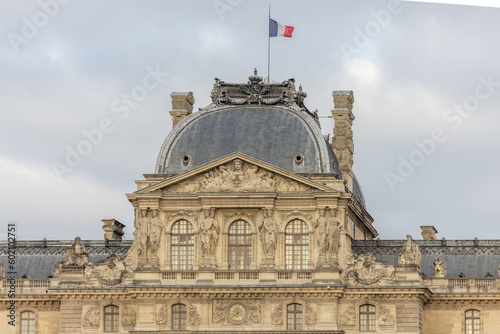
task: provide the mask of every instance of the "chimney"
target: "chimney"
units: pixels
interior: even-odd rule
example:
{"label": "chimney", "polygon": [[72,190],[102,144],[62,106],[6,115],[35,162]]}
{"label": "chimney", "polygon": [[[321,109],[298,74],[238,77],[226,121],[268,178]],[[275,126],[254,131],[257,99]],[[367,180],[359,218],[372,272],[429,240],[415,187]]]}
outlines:
{"label": "chimney", "polygon": [[343,179],[347,181],[347,186],[351,191],[354,187],[352,186],[354,175],[352,171],[354,147],[353,138],[352,124],[355,118],[352,112],[352,108],[354,102],[353,91],[333,91],[332,96],[333,94],[334,109],[331,111],[334,119],[334,134],[332,142],[332,148],[337,158],[342,176]]}
{"label": "chimney", "polygon": [[101,219],[104,224],[102,228],[105,232],[104,239],[107,240],[122,240],[122,237],[124,234],[123,228],[126,227],[125,225],[116,220],[117,219],[111,218],[113,219]]}
{"label": "chimney", "polygon": [[192,92],[172,92],[170,96],[171,96],[172,100],[172,109],[170,113],[172,117],[173,127],[184,118],[188,115],[192,113],[193,107],[195,101]]}
{"label": "chimney", "polygon": [[438,233],[434,226],[420,226],[422,230],[421,234],[424,240],[437,240],[436,233]]}

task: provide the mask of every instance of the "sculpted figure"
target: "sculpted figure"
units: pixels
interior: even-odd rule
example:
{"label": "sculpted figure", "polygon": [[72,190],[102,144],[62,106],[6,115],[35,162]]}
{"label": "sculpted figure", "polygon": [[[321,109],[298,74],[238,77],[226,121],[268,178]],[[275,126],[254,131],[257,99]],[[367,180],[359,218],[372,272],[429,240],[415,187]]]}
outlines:
{"label": "sculpted figure", "polygon": [[399,256],[398,260],[398,264],[403,265],[415,265],[420,266],[421,260],[421,253],[418,245],[415,244],[411,236],[407,234],[407,240],[404,245],[402,249],[398,254]]}
{"label": "sculpted figure", "polygon": [[89,257],[89,253],[86,248],[81,242],[81,241],[80,237],[76,237],[73,246],[66,249],[67,256],[66,260],[65,265],[73,265],[82,266],[88,263]]}
{"label": "sculpted figure", "polygon": [[201,225],[200,232],[200,240],[202,248],[203,255],[214,256],[215,247],[218,243],[219,234],[220,228],[218,222],[215,218],[215,209],[213,208],[211,209],[205,209],[204,212],[205,219]]}
{"label": "sculpted figure", "polygon": [[137,240],[138,249],[140,257],[141,256],[147,256],[147,242],[149,226],[149,218],[147,218],[147,210],[140,210],[141,217],[138,221],[136,225],[136,229],[134,232],[135,239]]}
{"label": "sculpted figure", "polygon": [[328,247],[330,255],[337,257],[340,245],[340,233],[343,227],[343,223],[337,218],[337,209],[331,209],[331,216],[328,220],[327,230],[328,240]]}
{"label": "sculpted figure", "polygon": [[436,258],[433,263],[434,265],[434,272],[433,276],[436,277],[445,277],[447,274],[446,265],[444,261],[438,258]]}
{"label": "sculpted figure", "polygon": [[150,221],[149,235],[151,251],[152,254],[156,254],[159,244],[162,228],[163,230],[163,224],[159,217],[158,216],[158,210],[153,210],[153,216],[151,220]]}
{"label": "sculpted figure", "polygon": [[260,179],[260,183],[259,183],[261,187],[272,188],[275,186],[276,182],[273,178],[273,174],[271,172],[267,172],[263,171],[260,175],[261,181]]}
{"label": "sculpted figure", "polygon": [[326,256],[327,242],[327,220],[325,216],[325,209],[320,209],[319,212],[320,217],[316,220],[315,225],[315,236],[318,247],[319,254],[325,256]]}
{"label": "sculpted figure", "polygon": [[276,223],[273,217],[273,210],[269,209],[264,209],[264,218],[259,226],[260,235],[263,246],[264,254],[266,256],[274,256],[275,251],[276,247],[277,231]]}

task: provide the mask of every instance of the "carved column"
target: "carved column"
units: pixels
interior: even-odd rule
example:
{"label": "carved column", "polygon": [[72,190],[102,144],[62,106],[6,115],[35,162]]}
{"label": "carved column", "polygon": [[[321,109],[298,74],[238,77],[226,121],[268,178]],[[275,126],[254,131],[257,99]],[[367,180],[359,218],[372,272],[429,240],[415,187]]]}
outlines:
{"label": "carved column", "polygon": [[353,91],[335,91],[332,93],[334,101],[334,109],[331,111],[334,119],[334,136],[332,142],[332,147],[337,158],[343,179],[347,180],[347,186],[351,191],[353,188],[353,181],[354,175],[352,171],[354,147],[353,138],[352,124],[355,118],[352,112],[352,108],[354,102]]}

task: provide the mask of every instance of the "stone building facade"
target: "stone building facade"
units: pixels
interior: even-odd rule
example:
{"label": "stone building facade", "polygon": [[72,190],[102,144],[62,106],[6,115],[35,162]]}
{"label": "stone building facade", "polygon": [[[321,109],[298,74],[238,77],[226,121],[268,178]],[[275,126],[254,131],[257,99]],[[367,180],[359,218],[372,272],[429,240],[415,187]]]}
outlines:
{"label": "stone building facade", "polygon": [[122,240],[124,225],[114,219],[104,219],[105,241],[19,241],[15,250],[17,276],[12,279],[9,267],[9,244],[0,242],[0,267],[4,278],[1,294],[0,333],[229,333],[385,333],[468,334],[500,332],[500,296],[498,287],[499,241],[458,241],[436,240],[434,227],[423,226],[423,240],[380,240],[366,207],[361,188],[353,172],[353,92],[333,91],[335,133],[331,141],[321,133],[317,113],[309,111],[303,102],[307,94],[290,79],[281,83],[267,83],[255,72],[246,83],[229,83],[216,79],[211,95],[212,104],[193,113],[194,94],[178,92],[172,94],[172,116],[174,127],[162,145],[154,172],[137,181],[137,190],[127,196],[135,210],[134,241]]}

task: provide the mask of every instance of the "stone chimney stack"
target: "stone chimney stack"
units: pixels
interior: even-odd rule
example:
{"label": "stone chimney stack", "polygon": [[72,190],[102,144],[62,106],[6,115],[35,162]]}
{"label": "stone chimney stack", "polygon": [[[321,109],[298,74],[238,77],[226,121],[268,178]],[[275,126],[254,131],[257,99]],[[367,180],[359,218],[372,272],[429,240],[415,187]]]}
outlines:
{"label": "stone chimney stack", "polygon": [[351,191],[353,188],[353,181],[354,175],[352,171],[354,147],[353,138],[352,123],[355,118],[352,112],[352,108],[354,102],[353,91],[333,91],[332,96],[333,94],[334,109],[331,111],[334,119],[334,134],[332,142],[332,148],[338,160],[343,179],[347,181],[347,186]]}
{"label": "stone chimney stack", "polygon": [[172,92],[170,96],[171,96],[172,100],[172,109],[170,113],[172,117],[173,127],[184,118],[188,115],[192,113],[193,107],[195,101],[192,92]]}
{"label": "stone chimney stack", "polygon": [[126,227],[125,225],[116,220],[117,219],[111,218],[113,219],[101,219],[104,224],[102,228],[105,232],[104,239],[111,240],[122,240],[122,238],[124,234],[123,228]]}

